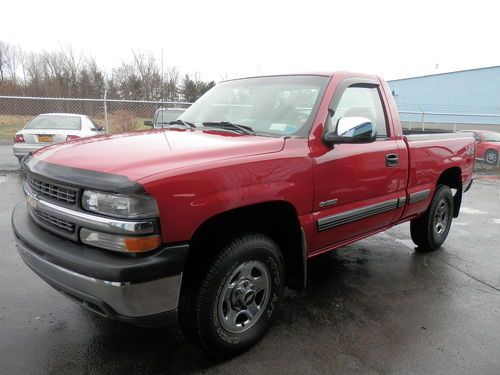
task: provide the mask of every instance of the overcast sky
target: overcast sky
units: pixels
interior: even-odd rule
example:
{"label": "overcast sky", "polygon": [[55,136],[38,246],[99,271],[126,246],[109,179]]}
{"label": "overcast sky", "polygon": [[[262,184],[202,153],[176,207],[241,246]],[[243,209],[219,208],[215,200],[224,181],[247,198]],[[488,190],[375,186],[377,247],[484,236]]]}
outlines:
{"label": "overcast sky", "polygon": [[155,1],[141,0],[101,1],[4,0],[0,6],[0,40],[34,51],[72,46],[74,50],[93,55],[104,69],[108,71],[130,57],[132,49],[155,53],[159,59],[163,48],[164,66],[175,65],[184,73],[199,73],[203,79],[212,79],[219,81],[224,77],[230,77],[285,72],[348,70],[379,74],[386,79],[495,65],[500,65],[499,30],[499,13],[496,1],[413,1],[327,1],[263,1],[257,0],[233,1]]}

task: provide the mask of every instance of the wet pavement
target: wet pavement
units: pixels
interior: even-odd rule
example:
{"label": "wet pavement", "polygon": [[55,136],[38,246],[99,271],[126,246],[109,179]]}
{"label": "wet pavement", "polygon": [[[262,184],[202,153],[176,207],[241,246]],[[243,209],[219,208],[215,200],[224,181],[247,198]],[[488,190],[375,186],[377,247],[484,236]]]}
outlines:
{"label": "wet pavement", "polygon": [[14,156],[13,151],[13,146],[11,142],[7,142],[0,139],[0,173],[7,171],[10,171],[19,169],[19,164],[18,159]]}
{"label": "wet pavement", "polygon": [[272,329],[255,348],[239,357],[223,363],[212,363],[202,352],[187,342],[177,328],[145,329],[106,320],[84,310],[49,287],[24,265],[16,251],[10,225],[10,212],[16,203],[22,200],[19,174],[0,174],[0,374],[82,373],[86,374],[161,373],[243,373],[273,373],[324,374],[339,373],[500,374],[500,181],[482,177],[465,196],[461,217],[455,221],[447,241],[442,249],[429,254],[415,254],[409,235],[409,224],[404,224],[386,232],[309,261],[309,288],[300,292],[289,291]]}

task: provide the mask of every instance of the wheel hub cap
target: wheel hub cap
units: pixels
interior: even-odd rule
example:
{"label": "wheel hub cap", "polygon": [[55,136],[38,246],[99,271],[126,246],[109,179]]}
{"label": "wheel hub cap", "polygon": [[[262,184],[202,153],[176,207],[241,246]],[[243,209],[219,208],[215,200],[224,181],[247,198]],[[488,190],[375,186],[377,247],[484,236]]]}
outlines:
{"label": "wheel hub cap", "polygon": [[443,199],[439,202],[434,219],[434,230],[437,235],[442,235],[445,231],[447,227],[448,223],[449,214],[448,203],[446,200]]}
{"label": "wheel hub cap", "polygon": [[492,164],[496,163],[497,156],[496,154],[492,152],[488,152],[486,156],[486,158],[487,162]]}
{"label": "wheel hub cap", "polygon": [[219,297],[218,310],[218,316],[222,326],[228,331],[234,333],[239,333],[248,329],[258,321],[267,304],[270,292],[270,275],[266,266],[261,261],[249,261],[242,264],[236,268],[227,280],[222,289]]}

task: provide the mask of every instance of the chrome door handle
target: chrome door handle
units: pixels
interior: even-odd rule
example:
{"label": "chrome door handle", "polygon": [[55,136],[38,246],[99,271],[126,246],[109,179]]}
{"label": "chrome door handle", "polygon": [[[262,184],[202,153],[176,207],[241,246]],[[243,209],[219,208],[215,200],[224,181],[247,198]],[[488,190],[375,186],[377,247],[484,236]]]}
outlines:
{"label": "chrome door handle", "polygon": [[393,167],[398,165],[399,163],[399,158],[398,154],[388,154],[385,156],[386,166],[389,167]]}

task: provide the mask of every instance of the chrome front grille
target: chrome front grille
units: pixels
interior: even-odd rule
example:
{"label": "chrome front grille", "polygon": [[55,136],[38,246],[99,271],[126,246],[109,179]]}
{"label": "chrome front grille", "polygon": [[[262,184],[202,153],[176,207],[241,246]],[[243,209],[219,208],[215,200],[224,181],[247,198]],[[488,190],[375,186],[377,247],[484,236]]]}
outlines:
{"label": "chrome front grille", "polygon": [[70,233],[74,233],[75,231],[75,224],[52,215],[50,215],[41,211],[34,209],[32,211],[36,216],[39,219],[47,223],[60,229],[62,229]]}
{"label": "chrome front grille", "polygon": [[76,205],[77,201],[78,193],[77,189],[70,188],[56,184],[46,182],[41,180],[34,177],[29,174],[26,174],[26,181],[33,193],[37,194],[60,201],[73,205]]}

